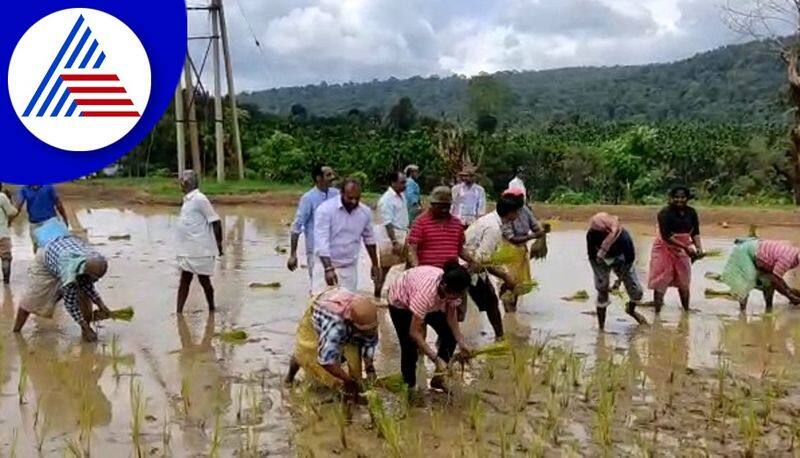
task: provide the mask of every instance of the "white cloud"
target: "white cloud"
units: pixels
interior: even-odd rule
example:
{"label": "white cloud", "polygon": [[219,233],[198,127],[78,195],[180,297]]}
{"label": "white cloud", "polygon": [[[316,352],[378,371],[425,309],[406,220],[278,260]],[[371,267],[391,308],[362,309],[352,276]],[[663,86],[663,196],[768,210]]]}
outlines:
{"label": "white cloud", "polygon": [[[419,75],[475,74],[482,71],[541,69],[569,66],[635,64],[678,59],[740,39],[725,28],[714,0],[324,0],[237,0],[226,2],[238,90],[254,90],[280,86],[313,84],[325,80],[329,82],[365,81]],[[191,13],[190,28],[195,35],[208,34],[207,19],[200,13]],[[196,60],[202,60],[205,49],[200,42],[194,42],[191,51]],[[210,82],[210,65],[205,80]],[[261,51],[255,44],[256,38],[261,44]]]}

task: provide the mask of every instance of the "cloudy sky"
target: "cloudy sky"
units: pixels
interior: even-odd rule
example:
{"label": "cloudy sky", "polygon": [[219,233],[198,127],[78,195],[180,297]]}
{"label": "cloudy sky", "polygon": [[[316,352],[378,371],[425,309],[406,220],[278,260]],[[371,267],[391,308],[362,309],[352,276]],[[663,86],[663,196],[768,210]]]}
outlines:
{"label": "cloudy sky", "polygon": [[[635,64],[676,60],[729,43],[742,41],[742,37],[730,31],[721,20],[720,0],[224,0],[231,37],[237,91],[320,83],[360,82],[393,77],[463,74],[518,69],[545,69],[569,66]],[[207,35],[209,26],[206,13],[190,12],[190,34]],[[192,46],[192,56],[201,61],[204,49],[197,41]],[[186,0],[191,5],[202,4],[208,0]]]}

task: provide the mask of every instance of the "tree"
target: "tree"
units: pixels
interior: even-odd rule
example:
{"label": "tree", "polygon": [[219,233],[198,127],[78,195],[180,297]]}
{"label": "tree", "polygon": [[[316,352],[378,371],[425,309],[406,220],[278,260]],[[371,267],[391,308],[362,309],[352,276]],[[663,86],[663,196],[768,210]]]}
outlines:
{"label": "tree", "polygon": [[470,79],[468,83],[468,105],[470,110],[475,118],[477,124],[489,128],[491,123],[487,124],[487,117],[495,118],[494,126],[490,130],[493,132],[497,122],[496,117],[506,115],[509,107],[513,104],[515,97],[510,88],[504,83],[493,76],[483,73]]}
{"label": "tree", "polygon": [[410,97],[402,97],[395,106],[391,109],[388,117],[388,121],[391,127],[404,132],[410,130],[415,123],[417,114]]}
{"label": "tree", "polygon": [[792,106],[793,118],[789,133],[789,146],[793,167],[793,175],[792,180],[795,204],[800,206],[800,69],[798,65],[800,61],[800,0],[752,0],[741,6],[741,1],[729,0],[724,9],[726,19],[730,28],[740,33],[759,39],[766,39],[772,42],[776,53],[780,55],[786,65],[786,76],[789,88],[789,101]]}
{"label": "tree", "polygon": [[307,110],[302,104],[296,103],[291,106],[291,118],[302,121],[307,118]]}

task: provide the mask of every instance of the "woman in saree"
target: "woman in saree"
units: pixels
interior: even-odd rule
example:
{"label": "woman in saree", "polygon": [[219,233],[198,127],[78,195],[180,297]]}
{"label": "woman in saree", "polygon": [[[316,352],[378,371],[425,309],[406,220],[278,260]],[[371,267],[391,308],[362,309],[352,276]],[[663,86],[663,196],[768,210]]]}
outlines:
{"label": "woman in saree", "polygon": [[649,288],[654,291],[654,300],[655,312],[659,313],[664,303],[665,292],[672,286],[678,289],[682,306],[685,311],[689,311],[692,262],[702,256],[703,251],[700,235],[699,219],[696,210],[687,204],[692,197],[688,187],[681,185],[672,188],[669,193],[669,204],[658,213],[658,229],[652,249],[649,271]]}

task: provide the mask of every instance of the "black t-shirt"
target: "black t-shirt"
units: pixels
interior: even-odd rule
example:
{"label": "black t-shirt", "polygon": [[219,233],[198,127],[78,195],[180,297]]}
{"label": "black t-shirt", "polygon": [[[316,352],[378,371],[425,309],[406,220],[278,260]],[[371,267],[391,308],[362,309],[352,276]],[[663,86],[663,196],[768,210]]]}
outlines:
{"label": "black t-shirt", "polygon": [[[606,256],[608,258],[613,258],[622,255],[626,264],[633,264],[635,260],[635,250],[632,238],[627,230],[623,228],[619,236],[615,242],[610,248]],[[589,230],[586,237],[587,241],[587,251],[589,260],[594,261],[600,248],[608,233],[600,231]]]}
{"label": "black t-shirt", "polygon": [[681,210],[670,205],[663,208],[658,215],[659,230],[663,240],[668,240],[675,234],[687,233],[694,237],[700,234],[699,219],[697,213],[693,208],[688,206]]}

